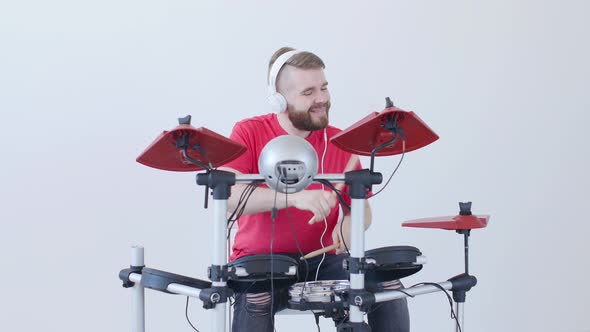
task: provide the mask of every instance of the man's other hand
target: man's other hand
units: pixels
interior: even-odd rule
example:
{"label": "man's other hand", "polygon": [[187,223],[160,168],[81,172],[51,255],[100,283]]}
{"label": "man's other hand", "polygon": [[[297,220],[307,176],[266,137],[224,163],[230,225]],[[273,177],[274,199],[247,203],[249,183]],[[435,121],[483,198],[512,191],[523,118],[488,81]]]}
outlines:
{"label": "man's other hand", "polygon": [[292,205],[298,209],[312,212],[314,215],[314,221],[321,221],[330,214],[331,209],[336,205],[336,198],[331,191],[321,190],[305,190],[288,196],[292,199]]}

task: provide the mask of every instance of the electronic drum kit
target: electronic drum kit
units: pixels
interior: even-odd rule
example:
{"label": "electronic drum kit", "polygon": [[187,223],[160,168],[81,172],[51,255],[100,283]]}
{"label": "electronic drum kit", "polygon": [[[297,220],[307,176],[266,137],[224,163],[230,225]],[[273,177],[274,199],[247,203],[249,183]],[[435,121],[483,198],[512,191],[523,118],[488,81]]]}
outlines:
{"label": "electronic drum kit", "polygon": [[[456,331],[465,331],[463,324],[463,307],[466,293],[478,282],[468,271],[468,240],[471,230],[488,226],[489,215],[472,215],[470,202],[460,204],[460,213],[456,216],[419,219],[401,223],[405,227],[434,228],[457,231],[464,239],[465,271],[447,281],[393,290],[379,289],[378,284],[407,277],[420,271],[426,261],[419,249],[409,246],[391,246],[364,251],[364,201],[371,186],[382,183],[382,174],[373,171],[374,157],[397,155],[416,150],[437,140],[438,136],[415,114],[395,107],[388,98],[386,108],[381,112],[372,113],[333,137],[330,141],[337,147],[353,154],[371,157],[371,168],[340,174],[317,174],[317,156],[304,155],[306,141],[290,135],[278,137],[292,148],[284,150],[300,151],[292,155],[274,154],[270,157],[261,156],[261,174],[238,175],[216,169],[246,152],[246,147],[205,128],[196,128],[190,125],[190,116],[179,119],[180,125],[170,131],[165,131],[137,158],[138,162],[157,169],[182,172],[205,171],[197,174],[197,184],[206,187],[206,201],[211,192],[213,199],[213,252],[212,263],[208,268],[208,281],[145,267],[142,247],[132,247],[132,266],[119,272],[124,287],[133,289],[132,303],[133,315],[132,332],[145,331],[144,288],[199,298],[203,303],[203,307],[212,311],[211,332],[226,332],[227,303],[234,293],[257,293],[279,288],[288,288],[289,295],[288,308],[292,310],[311,311],[318,315],[334,318],[338,331],[371,331],[363,317],[373,304],[422,294],[449,290],[455,301]],[[301,191],[312,181],[324,180],[349,186],[351,201],[351,231],[350,256],[345,258],[343,266],[349,273],[350,280],[325,280],[298,282],[298,269],[301,261],[285,255],[271,254],[245,256],[228,263],[227,246],[227,201],[233,184],[240,183],[245,184],[264,180],[270,188],[282,192],[297,187]],[[277,181],[273,176],[286,179]]]}

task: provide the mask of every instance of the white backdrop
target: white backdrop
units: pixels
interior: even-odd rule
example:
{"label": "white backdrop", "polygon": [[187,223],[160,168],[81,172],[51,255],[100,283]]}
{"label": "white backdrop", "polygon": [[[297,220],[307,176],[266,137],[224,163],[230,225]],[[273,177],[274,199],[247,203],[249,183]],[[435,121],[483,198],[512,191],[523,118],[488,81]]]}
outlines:
{"label": "white backdrop", "polygon": [[[143,244],[148,266],[203,278],[210,258],[211,214],[203,208],[203,189],[194,185],[194,174],[161,172],[135,163],[135,158],[160,132],[176,126],[176,117],[193,114],[193,124],[228,135],[236,120],[267,112],[265,78],[267,59],[281,45],[315,51],[326,63],[333,103],[331,118],[334,125],[344,128],[371,112],[383,110],[385,96],[390,96],[398,107],[415,112],[442,137],[436,143],[408,155],[388,189],[373,201],[374,222],[367,234],[367,247],[407,244],[419,247],[429,260],[422,271],[405,282],[442,281],[462,271],[462,239],[451,231],[402,229],[399,224],[406,219],[457,214],[457,201],[472,200],[474,213],[493,215],[488,228],[472,232],[472,271],[480,282],[468,295],[465,327],[470,331],[590,331],[587,314],[590,303],[590,288],[584,286],[590,269],[588,254],[589,150],[584,141],[589,120],[590,24],[586,18],[590,5],[585,1],[377,1],[364,3],[348,1],[111,1],[5,1],[0,4],[0,199],[0,288],[0,330],[7,331],[129,331],[130,293],[122,288],[116,274],[129,263],[129,246]],[[184,319],[184,298],[149,291],[146,296],[148,331],[192,331]],[[443,294],[432,294],[410,300],[413,331],[451,331],[453,323]],[[278,332],[315,330],[311,316],[278,317]],[[208,313],[194,300],[190,316],[201,331],[209,330]],[[378,159],[377,168],[388,176],[398,158]],[[331,321],[322,320],[322,331],[330,331]]]}

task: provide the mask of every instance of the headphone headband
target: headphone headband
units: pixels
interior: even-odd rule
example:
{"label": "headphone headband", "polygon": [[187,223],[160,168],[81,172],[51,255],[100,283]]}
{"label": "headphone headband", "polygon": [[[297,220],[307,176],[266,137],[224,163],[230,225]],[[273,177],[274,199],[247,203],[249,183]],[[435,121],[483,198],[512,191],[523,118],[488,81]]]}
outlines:
{"label": "headphone headband", "polygon": [[269,74],[269,91],[270,95],[277,93],[276,85],[276,81],[278,74],[287,61],[292,57],[297,54],[303,51],[293,50],[284,53],[277,58],[271,67]]}

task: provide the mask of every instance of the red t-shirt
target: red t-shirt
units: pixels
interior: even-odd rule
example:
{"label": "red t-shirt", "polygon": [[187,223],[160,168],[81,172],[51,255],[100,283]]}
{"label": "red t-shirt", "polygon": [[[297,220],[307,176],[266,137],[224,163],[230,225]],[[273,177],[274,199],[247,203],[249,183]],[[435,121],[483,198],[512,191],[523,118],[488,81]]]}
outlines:
{"label": "red t-shirt", "polygon": [[[224,165],[245,174],[259,174],[258,163],[259,156],[264,146],[273,138],[288,134],[279,124],[276,114],[272,113],[247,119],[237,122],[229,138],[244,145],[249,149],[242,156]],[[274,232],[273,253],[298,253],[291,225],[292,221],[300,248],[304,254],[322,248],[320,240],[325,227],[324,222],[317,222],[312,225],[307,224],[314,214],[290,206],[287,217],[287,209],[278,209]],[[238,231],[235,238],[231,260],[250,255],[270,253],[270,243],[272,228],[271,211],[242,216],[238,221]],[[350,159],[351,154],[338,148],[329,142],[330,138],[341,130],[329,125],[326,129],[328,139],[328,144],[324,159],[324,173],[342,173]],[[316,150],[318,157],[318,173],[322,171],[321,159],[324,151],[324,139],[323,130],[312,132],[306,139]],[[333,244],[332,233],[340,215],[337,203],[327,218],[328,228],[323,237],[324,247]],[[305,190],[321,190],[321,184],[313,183]],[[343,196],[349,205],[351,200],[348,195]],[[360,169],[360,162],[355,169]],[[278,195],[284,200],[284,195]]]}

